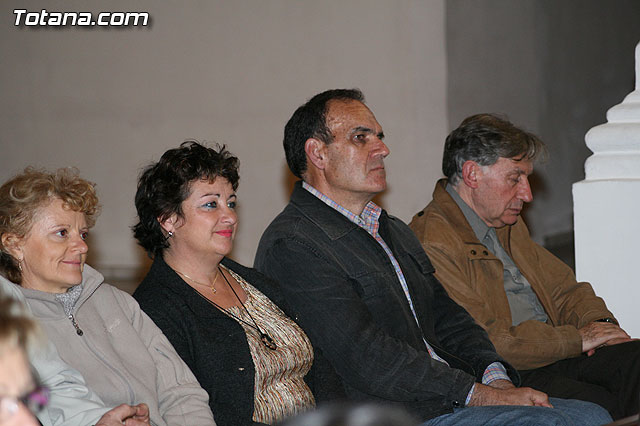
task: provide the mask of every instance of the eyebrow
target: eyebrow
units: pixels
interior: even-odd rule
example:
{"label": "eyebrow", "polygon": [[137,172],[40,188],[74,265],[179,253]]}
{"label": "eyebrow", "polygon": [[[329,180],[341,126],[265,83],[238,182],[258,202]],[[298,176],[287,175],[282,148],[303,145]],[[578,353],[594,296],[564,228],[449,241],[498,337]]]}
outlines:
{"label": "eyebrow", "polygon": [[518,167],[515,168],[507,172],[508,175],[514,174],[523,175],[529,175],[532,173],[528,173],[524,170]]}
{"label": "eyebrow", "polygon": [[55,223],[48,227],[48,229],[53,230],[61,227],[70,228],[72,227],[71,224],[61,223]]}
{"label": "eyebrow", "polygon": [[[200,196],[200,199],[211,196],[215,196],[216,197],[221,198],[221,195],[218,193],[207,193]],[[237,197],[236,193],[234,193],[230,195],[229,198],[236,197],[237,199]]]}
{"label": "eyebrow", "polygon": [[[371,134],[375,134],[374,130],[370,128],[363,126],[356,126],[350,133],[352,134],[361,132],[364,133]],[[380,139],[384,139],[385,136],[383,131],[380,132],[375,135]]]}

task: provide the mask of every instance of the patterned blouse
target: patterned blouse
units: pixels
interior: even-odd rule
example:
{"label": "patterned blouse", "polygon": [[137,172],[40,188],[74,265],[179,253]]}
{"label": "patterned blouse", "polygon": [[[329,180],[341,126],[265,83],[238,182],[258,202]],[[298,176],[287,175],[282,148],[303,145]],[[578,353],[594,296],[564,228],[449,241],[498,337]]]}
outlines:
{"label": "patterned blouse", "polygon": [[311,344],[303,330],[283,313],[272,301],[234,272],[226,268],[247,293],[247,299],[244,305],[263,332],[270,336],[277,346],[276,350],[269,349],[263,343],[257,330],[248,324],[254,325],[252,319],[242,307],[233,306],[227,309],[230,313],[247,322],[238,321],[245,331],[255,367],[254,392],[254,408],[253,421],[271,424],[293,415],[315,408],[315,401],[311,391],[304,381],[304,377],[310,369],[313,362],[313,350]]}

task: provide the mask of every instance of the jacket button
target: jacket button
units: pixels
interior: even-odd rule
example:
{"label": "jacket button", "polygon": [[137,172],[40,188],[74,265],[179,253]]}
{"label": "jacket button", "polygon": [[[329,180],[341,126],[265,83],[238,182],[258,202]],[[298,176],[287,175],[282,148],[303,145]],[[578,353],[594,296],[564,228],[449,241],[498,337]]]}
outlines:
{"label": "jacket button", "polygon": [[476,255],[477,254],[476,250],[473,250],[473,249],[469,252],[473,255]]}
{"label": "jacket button", "polygon": [[456,408],[459,407],[460,407],[460,405],[459,401],[455,400],[453,401],[452,402],[452,406]]}
{"label": "jacket button", "polygon": [[424,211],[421,211],[417,213],[417,217],[418,215],[419,217],[424,215]]}
{"label": "jacket button", "polygon": [[246,369],[242,367],[241,367],[237,369],[239,370],[237,371],[243,371]]}

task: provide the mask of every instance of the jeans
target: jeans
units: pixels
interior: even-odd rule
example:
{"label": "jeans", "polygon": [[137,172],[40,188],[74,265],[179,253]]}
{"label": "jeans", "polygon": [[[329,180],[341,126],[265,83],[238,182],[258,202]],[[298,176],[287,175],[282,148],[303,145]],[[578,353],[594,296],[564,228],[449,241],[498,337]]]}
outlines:
{"label": "jeans", "polygon": [[483,425],[502,426],[597,426],[609,423],[612,419],[606,410],[598,405],[585,401],[550,398],[550,401],[554,408],[527,406],[491,406],[456,408],[453,413],[443,415],[432,419],[422,424],[422,426],[478,426]]}

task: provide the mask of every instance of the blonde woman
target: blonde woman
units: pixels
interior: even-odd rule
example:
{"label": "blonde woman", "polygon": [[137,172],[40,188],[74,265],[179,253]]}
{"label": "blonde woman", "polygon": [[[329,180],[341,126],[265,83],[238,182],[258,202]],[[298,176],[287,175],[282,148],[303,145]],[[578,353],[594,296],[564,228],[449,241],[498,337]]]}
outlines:
{"label": "blonde woman", "polygon": [[214,425],[206,393],[162,333],[129,295],[105,283],[101,274],[85,264],[88,248],[86,238],[97,217],[98,203],[94,185],[78,176],[77,171],[62,169],[52,173],[29,168],[0,186],[0,271],[20,289],[33,313],[40,322],[65,362],[81,372],[89,386],[108,405],[147,403],[149,407],[151,423],[155,425]]}

